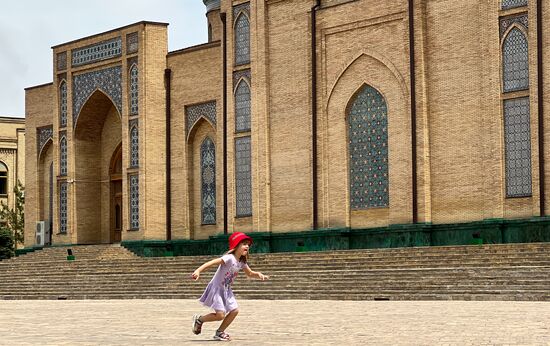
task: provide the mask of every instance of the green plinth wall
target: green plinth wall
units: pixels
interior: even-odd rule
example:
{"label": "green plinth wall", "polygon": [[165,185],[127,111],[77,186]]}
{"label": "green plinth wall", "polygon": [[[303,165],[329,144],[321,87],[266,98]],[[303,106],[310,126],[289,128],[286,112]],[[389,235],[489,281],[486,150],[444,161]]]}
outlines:
{"label": "green plinth wall", "polygon": [[[252,232],[248,233],[253,239],[254,243],[250,253],[289,252],[318,251],[356,249],[388,248],[430,246],[517,243],[544,242],[550,242],[550,217],[538,217],[529,219],[514,220],[492,219],[467,223],[445,224],[415,224],[393,225],[387,227],[363,229],[351,229],[343,228],[281,233],[269,232]],[[121,244],[138,255],[145,257],[206,255],[221,255],[227,251],[228,235],[216,235],[203,240],[141,241],[126,241]]]}

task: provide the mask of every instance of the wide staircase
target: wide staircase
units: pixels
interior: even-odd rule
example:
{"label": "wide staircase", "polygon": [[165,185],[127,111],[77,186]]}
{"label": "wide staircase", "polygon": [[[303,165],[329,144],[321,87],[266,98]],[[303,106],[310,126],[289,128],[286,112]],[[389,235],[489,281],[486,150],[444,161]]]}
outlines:
{"label": "wide staircase", "polygon": [[[234,292],[240,299],[315,299],[338,300],[509,300],[550,301],[550,243],[433,247],[293,253],[252,254],[249,263],[252,269],[271,276],[269,281],[247,279],[242,272],[234,283]],[[121,299],[152,298],[198,299],[215,271],[213,267],[196,282],[190,279],[190,273],[213,256],[142,258],[117,245],[93,245],[71,247],[75,261],[67,261],[67,247],[49,248],[0,262],[0,299]]]}

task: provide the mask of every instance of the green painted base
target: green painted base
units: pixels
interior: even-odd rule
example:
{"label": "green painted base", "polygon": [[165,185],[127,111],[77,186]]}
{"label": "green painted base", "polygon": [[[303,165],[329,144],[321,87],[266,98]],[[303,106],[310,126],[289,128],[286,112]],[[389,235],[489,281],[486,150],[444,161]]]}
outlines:
{"label": "green painted base", "polygon": [[68,261],[74,261],[75,260],[75,256],[73,255],[68,255],[67,258]]}
{"label": "green painted base", "polygon": [[[321,251],[334,250],[381,248],[458,245],[545,242],[550,242],[550,217],[540,217],[531,219],[513,220],[493,219],[467,223],[445,224],[415,224],[393,225],[387,227],[364,229],[352,229],[342,228],[283,233],[255,232],[248,233],[253,239],[254,243],[251,249],[251,253],[288,252]],[[228,235],[216,235],[204,240],[140,241],[125,241],[120,244],[140,256],[149,257],[204,255],[221,255],[228,250]]]}

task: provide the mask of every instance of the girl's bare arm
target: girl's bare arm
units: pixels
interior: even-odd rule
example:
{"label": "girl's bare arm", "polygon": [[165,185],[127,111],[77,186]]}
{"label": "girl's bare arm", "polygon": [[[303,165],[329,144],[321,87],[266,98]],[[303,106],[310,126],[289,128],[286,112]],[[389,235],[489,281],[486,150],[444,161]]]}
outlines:
{"label": "girl's bare arm", "polygon": [[194,280],[198,280],[201,272],[210,267],[215,265],[219,265],[223,263],[223,261],[221,258],[218,258],[214,259],[205,263],[195,270],[191,276]]}
{"label": "girl's bare arm", "polygon": [[264,280],[268,280],[269,278],[269,276],[265,275],[260,272],[256,272],[251,270],[248,266],[247,266],[243,268],[243,269],[245,273],[248,277],[254,277],[259,279],[263,281]]}

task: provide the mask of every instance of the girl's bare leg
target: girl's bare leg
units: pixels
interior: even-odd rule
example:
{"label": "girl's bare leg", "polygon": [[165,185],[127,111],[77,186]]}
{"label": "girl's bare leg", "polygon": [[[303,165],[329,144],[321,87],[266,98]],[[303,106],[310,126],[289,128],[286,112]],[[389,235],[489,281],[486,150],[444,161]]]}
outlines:
{"label": "girl's bare leg", "polygon": [[224,320],[225,315],[224,312],[220,311],[216,311],[215,313],[208,313],[210,314],[200,316],[200,321],[202,322],[206,322],[219,321]]}
{"label": "girl's bare leg", "polygon": [[233,321],[238,314],[240,310],[236,309],[231,311],[225,316],[219,328],[217,329],[220,331],[225,331],[225,330]]}

